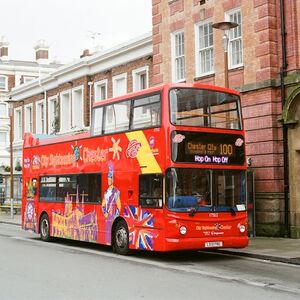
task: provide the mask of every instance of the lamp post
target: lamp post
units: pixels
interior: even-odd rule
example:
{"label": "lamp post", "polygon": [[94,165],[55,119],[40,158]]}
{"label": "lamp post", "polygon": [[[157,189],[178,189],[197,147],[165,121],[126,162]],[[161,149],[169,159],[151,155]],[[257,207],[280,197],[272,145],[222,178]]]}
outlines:
{"label": "lamp post", "polygon": [[212,24],[212,27],[216,29],[219,29],[223,31],[223,37],[224,57],[224,71],[225,83],[225,87],[228,88],[229,87],[228,70],[228,45],[229,41],[228,32],[229,30],[238,26],[238,24],[233,22],[222,21],[224,22],[220,22]]}

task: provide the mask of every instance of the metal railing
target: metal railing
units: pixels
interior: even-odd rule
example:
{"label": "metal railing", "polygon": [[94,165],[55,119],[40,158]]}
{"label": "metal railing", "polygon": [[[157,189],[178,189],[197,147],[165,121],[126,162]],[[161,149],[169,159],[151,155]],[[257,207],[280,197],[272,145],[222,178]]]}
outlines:
{"label": "metal railing", "polygon": [[9,213],[12,220],[14,217],[14,215],[22,213],[21,212],[21,204],[19,203],[15,203],[14,199],[6,199],[0,206],[0,212],[5,214]]}
{"label": "metal railing", "polygon": [[1,174],[0,193],[0,213],[10,213],[10,216],[13,220],[14,214],[17,214],[21,213],[21,205],[22,185],[22,178],[20,174],[15,174],[14,177],[14,196],[12,200],[10,197],[10,175],[8,174]]}

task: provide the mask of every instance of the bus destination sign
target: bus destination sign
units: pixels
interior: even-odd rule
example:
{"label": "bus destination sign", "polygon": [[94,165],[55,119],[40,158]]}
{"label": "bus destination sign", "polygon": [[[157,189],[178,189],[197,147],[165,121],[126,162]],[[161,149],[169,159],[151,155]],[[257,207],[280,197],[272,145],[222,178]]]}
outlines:
{"label": "bus destination sign", "polygon": [[175,162],[182,162],[206,164],[231,165],[243,165],[245,160],[244,156],[245,154],[243,136],[235,134],[205,133],[201,132],[174,131],[172,134],[172,160]]}

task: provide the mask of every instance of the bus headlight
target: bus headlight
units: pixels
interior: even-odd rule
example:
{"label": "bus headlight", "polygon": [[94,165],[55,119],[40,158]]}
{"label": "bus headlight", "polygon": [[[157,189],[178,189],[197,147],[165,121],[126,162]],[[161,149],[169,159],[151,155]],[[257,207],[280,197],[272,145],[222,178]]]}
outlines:
{"label": "bus headlight", "polygon": [[245,225],[239,225],[239,229],[241,233],[243,233],[247,230],[246,229]]}
{"label": "bus headlight", "polygon": [[181,226],[180,228],[180,232],[183,236],[184,235],[187,233],[187,228],[185,226]]}

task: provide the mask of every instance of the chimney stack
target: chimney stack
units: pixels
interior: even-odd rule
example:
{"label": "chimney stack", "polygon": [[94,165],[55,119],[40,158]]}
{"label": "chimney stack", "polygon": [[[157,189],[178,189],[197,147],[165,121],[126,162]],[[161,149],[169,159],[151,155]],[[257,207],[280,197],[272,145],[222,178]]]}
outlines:
{"label": "chimney stack", "polygon": [[3,36],[2,35],[0,42],[0,60],[6,60],[7,62],[8,58],[8,47],[9,43],[5,37]]}
{"label": "chimney stack", "polygon": [[89,51],[89,49],[85,49],[84,51],[83,49],[83,53],[80,55],[80,59],[81,58],[88,56],[92,56],[91,55]]}
{"label": "chimney stack", "polygon": [[37,42],[37,44],[34,48],[36,55],[36,60],[38,64],[49,64],[49,46],[46,42],[45,40],[41,39]]}

